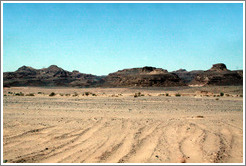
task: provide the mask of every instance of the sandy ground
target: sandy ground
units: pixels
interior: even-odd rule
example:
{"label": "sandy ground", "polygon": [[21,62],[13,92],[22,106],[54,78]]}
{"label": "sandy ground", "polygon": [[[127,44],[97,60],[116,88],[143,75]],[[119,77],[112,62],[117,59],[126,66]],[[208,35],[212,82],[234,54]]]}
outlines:
{"label": "sandy ground", "polygon": [[[135,89],[119,88],[110,88],[106,89],[100,88],[81,89],[77,88],[8,88],[4,89],[3,106],[3,159],[10,163],[20,163],[24,162],[31,163],[239,163],[243,162],[243,104],[242,87],[198,88]],[[96,96],[81,96],[86,92],[92,92]],[[225,94],[222,98],[217,96],[222,89]],[[24,92],[24,96],[15,96],[16,92]],[[143,95],[134,98],[134,94],[139,92]],[[50,97],[50,92],[54,92],[58,95]],[[25,95],[33,92],[35,96],[25,96]],[[176,97],[177,92],[182,96]]]}

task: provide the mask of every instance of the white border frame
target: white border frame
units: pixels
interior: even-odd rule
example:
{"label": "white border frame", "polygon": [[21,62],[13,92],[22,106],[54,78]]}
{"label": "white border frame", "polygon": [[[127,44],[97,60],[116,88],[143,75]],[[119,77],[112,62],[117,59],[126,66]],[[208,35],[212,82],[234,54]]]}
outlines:
{"label": "white border frame", "polygon": [[[1,153],[1,165],[54,165],[245,165],[245,1],[1,1]],[[242,3],[243,5],[243,163],[3,163],[3,109],[3,4],[6,3]]]}

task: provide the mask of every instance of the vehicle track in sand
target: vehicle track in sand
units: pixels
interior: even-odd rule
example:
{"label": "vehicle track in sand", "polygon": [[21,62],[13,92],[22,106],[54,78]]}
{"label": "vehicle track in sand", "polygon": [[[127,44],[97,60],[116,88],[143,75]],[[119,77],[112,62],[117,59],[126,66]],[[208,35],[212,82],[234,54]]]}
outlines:
{"label": "vehicle track in sand", "polygon": [[[201,99],[184,97],[184,102],[181,98],[169,97],[148,97],[136,98],[133,102],[132,97],[128,97],[114,98],[101,97],[81,99],[77,98],[70,98],[69,102],[63,98],[52,98],[52,100],[39,101],[39,105],[34,105],[37,98],[25,97],[10,97],[5,99],[4,112],[4,122],[3,153],[4,159],[11,163],[124,163],[213,163],[242,162],[243,158],[243,132],[242,111],[234,111],[242,109],[242,101],[238,100],[225,100],[222,102],[205,98]],[[214,108],[211,110],[206,110],[203,100]],[[226,110],[222,107],[221,104],[226,105]],[[193,104],[193,108],[188,106]],[[70,101],[75,103],[69,104]]]}

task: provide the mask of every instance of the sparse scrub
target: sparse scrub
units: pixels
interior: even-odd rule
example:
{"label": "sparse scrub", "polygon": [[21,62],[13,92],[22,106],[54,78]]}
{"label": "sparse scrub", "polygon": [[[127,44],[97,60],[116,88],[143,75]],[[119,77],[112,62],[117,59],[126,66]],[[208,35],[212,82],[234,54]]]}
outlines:
{"label": "sparse scrub", "polygon": [[96,94],[92,93],[92,96],[98,96]]}
{"label": "sparse scrub", "polygon": [[13,92],[8,92],[8,94],[13,94]]}
{"label": "sparse scrub", "polygon": [[217,100],[219,100],[219,98],[214,99]]}
{"label": "sparse scrub", "polygon": [[39,92],[36,94],[45,94],[43,92]]}
{"label": "sparse scrub", "polygon": [[53,92],[49,94],[49,96],[53,96],[57,95]]}
{"label": "sparse scrub", "polygon": [[142,92],[137,92],[139,93],[135,93],[134,96],[134,97],[138,97],[143,96],[145,95],[140,93]]}
{"label": "sparse scrub", "polygon": [[70,94],[65,94],[65,96],[70,96]]}
{"label": "sparse scrub", "polygon": [[85,92],[84,91],[83,96],[86,95],[84,96],[88,96],[92,93],[90,92]]}
{"label": "sparse scrub", "polygon": [[60,96],[64,96],[64,94],[60,93]]}
{"label": "sparse scrub", "polygon": [[20,92],[21,93],[16,93],[15,96],[24,96],[24,93]]}
{"label": "sparse scrub", "polygon": [[225,95],[224,94],[222,91],[220,94],[221,97]]}
{"label": "sparse scrub", "polygon": [[5,93],[4,96],[7,96]]}
{"label": "sparse scrub", "polygon": [[167,94],[166,92],[166,96],[169,96],[168,92]]}
{"label": "sparse scrub", "polygon": [[26,96],[35,96],[35,94],[33,93],[28,93],[30,94],[26,94]]}
{"label": "sparse scrub", "polygon": [[73,97],[79,96],[78,95],[78,93],[76,91],[73,95]]}
{"label": "sparse scrub", "polygon": [[177,97],[180,97],[182,95],[178,93],[174,95]]}

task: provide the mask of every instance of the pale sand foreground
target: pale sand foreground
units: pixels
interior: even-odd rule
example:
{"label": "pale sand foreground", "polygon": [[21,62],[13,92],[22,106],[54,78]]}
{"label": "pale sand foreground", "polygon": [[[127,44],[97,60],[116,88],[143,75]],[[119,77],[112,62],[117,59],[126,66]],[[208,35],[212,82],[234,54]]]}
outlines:
{"label": "pale sand foreground", "polygon": [[[177,163],[188,162],[206,163],[223,162],[230,163],[234,162],[239,163],[243,162],[243,97],[202,97],[199,95],[194,96],[192,90],[183,91],[179,89],[178,91],[182,93],[187,92],[186,96],[176,97],[174,95],[177,91],[168,91],[173,96],[169,97],[159,95],[167,91],[125,89],[127,88],[103,89],[98,88],[92,89],[80,89],[64,88],[60,89],[26,88],[6,88],[4,92],[3,104],[3,159],[8,162],[55,163],[59,162],[66,163],[120,163]],[[9,95],[8,92],[21,92],[26,93],[35,93],[35,96],[17,96]],[[58,95],[51,97],[47,96],[51,92],[69,94],[77,92],[78,96],[62,96]],[[97,96],[82,96],[81,94],[87,91],[94,92]],[[144,96],[133,98],[134,92],[142,92]],[[44,92],[44,94],[36,94],[39,92]],[[233,93],[234,90],[228,90]],[[234,89],[237,94],[239,92]]]}

